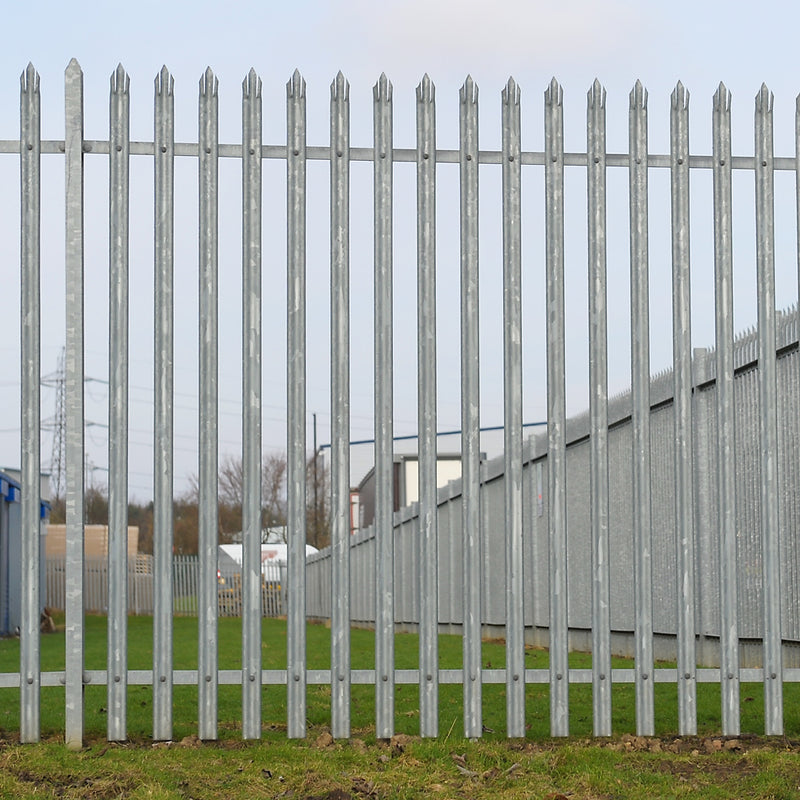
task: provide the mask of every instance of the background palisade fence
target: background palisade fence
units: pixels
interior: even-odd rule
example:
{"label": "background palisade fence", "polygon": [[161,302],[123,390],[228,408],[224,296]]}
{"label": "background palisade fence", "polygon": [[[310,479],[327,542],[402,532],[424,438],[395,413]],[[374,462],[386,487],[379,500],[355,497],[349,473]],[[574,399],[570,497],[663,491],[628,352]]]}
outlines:
{"label": "background palisade fence", "polygon": [[[128,582],[126,545],[128,468],[129,163],[132,155],[151,157],[154,165],[154,633],[152,669],[135,676],[153,687],[153,738],[171,739],[173,684],[197,684],[199,738],[217,738],[217,662],[218,288],[219,159],[242,161],[242,429],[244,475],[241,672],[223,678],[242,684],[242,736],[260,737],[262,685],[286,685],[289,738],[305,736],[307,685],[330,684],[333,736],[350,734],[350,690],[353,680],[375,684],[376,736],[392,735],[395,685],[419,684],[420,735],[437,736],[439,683],[463,683],[464,735],[480,737],[483,683],[505,684],[508,737],[525,736],[525,684],[549,683],[552,735],[567,736],[569,683],[592,682],[595,735],[611,734],[611,683],[635,683],[638,733],[653,734],[655,682],[677,682],[681,733],[696,731],[696,682],[721,683],[723,733],[739,732],[739,680],[764,681],[766,734],[782,732],[782,682],[800,680],[800,670],[782,667],[779,501],[785,494],[779,469],[773,177],[778,169],[800,173],[798,159],[773,156],[772,97],[765,86],[755,100],[755,155],[732,157],[730,96],[722,84],[713,100],[713,155],[689,154],[688,94],[679,83],[671,99],[669,154],[648,153],[647,94],[639,82],[630,94],[628,154],[607,154],[605,92],[597,81],[588,93],[586,152],[565,153],[562,90],[554,79],[544,94],[544,151],[522,151],[519,89],[511,79],[502,94],[502,149],[478,150],[478,89],[468,77],[460,93],[458,150],[437,149],[434,86],[426,76],[417,89],[415,149],[394,148],[392,86],[383,75],[374,88],[374,145],[351,148],[349,86],[340,73],[331,86],[329,145],[307,146],[305,82],[296,72],[286,86],[286,145],[263,145],[261,83],[253,70],[243,82],[241,143],[219,143],[217,80],[209,68],[200,81],[198,142],[175,142],[173,81],[165,67],[156,79],[154,141],[130,141],[128,77],[120,65],[111,78],[109,140],[85,140],[82,71],[75,60],[66,68],[64,140],[42,141],[39,78],[32,65],[21,76],[21,137],[0,143],[0,152],[19,154],[21,175],[22,486],[38,486],[40,469],[41,229],[41,156],[60,153],[65,160],[66,284],[66,670],[41,673],[39,659],[39,499],[23,490],[23,614],[20,673],[2,675],[3,685],[21,688],[21,739],[34,742],[40,736],[40,688],[65,685],[67,745],[80,747],[84,730],[83,687],[87,679],[108,685],[108,740],[126,739]],[[260,473],[262,408],[262,164],[267,158],[286,161],[288,534],[286,670],[261,669]],[[173,563],[171,534],[174,473],[173,401],[175,159],[197,159],[199,190],[199,502],[198,669],[172,669]],[[84,244],[84,159],[106,158],[109,166],[109,522],[107,670],[87,676],[84,667]],[[306,561],[306,253],[307,163],[315,159],[330,164],[330,246],[331,548],[315,560],[325,564],[327,611],[332,629],[331,670],[306,669],[307,566]],[[733,169],[753,173],[756,197],[758,315],[757,362],[756,554],[746,567],[760,570],[762,667],[739,668],[737,521],[732,283]],[[676,669],[654,669],[653,512],[649,296],[648,179],[656,169],[670,171],[674,359],[666,405],[670,405],[672,549]],[[714,508],[714,551],[705,555],[719,572],[719,669],[698,669],[695,545],[697,475],[704,470],[693,443],[697,384],[692,375],[689,212],[690,170],[713,172],[715,362],[711,436],[707,436],[705,502]],[[352,161],[371,161],[374,171],[375,522],[369,564],[350,569],[350,175]],[[413,552],[397,578],[392,518],[394,163],[416,164],[419,503],[414,511]],[[483,501],[492,476],[481,466],[478,247],[478,172],[500,166],[502,173],[504,455],[492,474],[502,473],[502,500]],[[462,477],[456,486],[437,491],[436,222],[454,211],[437,201],[437,165],[457,163],[459,192]],[[565,276],[565,166],[585,170],[588,215],[589,411],[582,435],[585,469],[568,471]],[[544,174],[547,436],[524,450],[522,411],[522,172]],[[607,169],[627,170],[630,250],[630,378],[627,451],[617,454],[608,396]],[[623,458],[629,490],[628,600],[635,669],[611,669],[613,527],[611,458]],[[571,487],[580,486],[588,503],[583,534],[592,670],[569,670],[570,627],[568,507]],[[447,525],[449,578],[457,588],[463,669],[438,669],[440,527]],[[502,553],[502,579],[499,586],[506,667],[484,670],[481,660],[486,560]],[[358,576],[376,586],[368,614],[376,630],[375,669],[353,672],[350,665],[351,607]],[[529,599],[524,565],[533,563],[537,596],[543,598],[550,655],[550,670],[526,670],[524,656]],[[419,669],[394,670],[395,601],[408,584],[415,586]],[[535,561],[525,534],[538,524]]]}

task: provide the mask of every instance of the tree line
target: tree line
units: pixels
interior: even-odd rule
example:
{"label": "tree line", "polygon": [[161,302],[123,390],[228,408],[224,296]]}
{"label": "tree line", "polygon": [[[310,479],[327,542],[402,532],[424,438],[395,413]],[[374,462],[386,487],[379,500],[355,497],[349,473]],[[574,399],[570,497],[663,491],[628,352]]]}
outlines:
{"label": "tree line", "polygon": [[[220,545],[237,541],[242,529],[242,513],[244,494],[242,459],[229,456],[222,461],[219,471],[218,486],[218,524]],[[306,464],[306,515],[307,543],[319,548],[327,546],[330,540],[330,514],[329,477],[323,461],[312,456]],[[285,454],[266,454],[262,460],[261,501],[261,529],[284,528],[287,522],[287,460]],[[188,490],[175,498],[173,503],[174,549],[175,554],[196,554],[198,550],[199,489],[197,475],[191,475]],[[139,553],[153,553],[153,519],[154,505],[152,500],[144,503],[130,502],[128,506],[128,525],[139,527]],[[84,499],[85,519],[86,524],[108,524],[108,490],[106,486],[91,485],[86,491]],[[65,498],[57,498],[51,501],[50,521],[55,524],[65,522]]]}

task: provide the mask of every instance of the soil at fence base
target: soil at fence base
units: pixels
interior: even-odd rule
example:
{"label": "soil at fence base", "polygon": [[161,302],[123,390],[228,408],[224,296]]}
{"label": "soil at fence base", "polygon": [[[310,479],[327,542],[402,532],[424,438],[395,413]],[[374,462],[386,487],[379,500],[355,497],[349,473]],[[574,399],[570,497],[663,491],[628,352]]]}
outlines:
{"label": "soil at fence base", "polygon": [[[690,759],[663,759],[650,762],[650,769],[688,780],[700,773],[720,782],[755,773],[758,768],[746,756],[750,753],[767,750],[800,753],[800,740],[752,735],[733,737],[712,736],[658,737],[642,737],[625,734],[611,739],[577,739],[534,741],[508,740],[505,745],[510,753],[531,754],[556,751],[567,746],[599,747],[623,752],[638,753],[644,752],[689,755]],[[116,779],[77,778],[69,774],[44,774],[31,772],[18,757],[10,761],[2,758],[3,751],[19,744],[19,735],[0,732],[0,763],[3,769],[32,790],[43,789],[58,796],[94,800],[124,796],[136,788],[131,779],[123,777]],[[203,741],[194,734],[174,742],[154,742],[148,738],[135,738],[123,743],[109,743],[102,737],[89,737],[85,747],[93,749],[92,758],[100,758],[112,749],[137,749],[208,748],[220,751],[241,751],[262,745],[258,742],[230,739]],[[352,748],[362,753],[373,753],[378,760],[387,762],[403,753],[409,745],[419,738],[402,734],[370,744],[359,738],[343,741],[334,740],[328,730],[322,730],[310,745],[316,750]],[[334,788],[311,794],[299,794],[290,790],[282,795],[297,800],[356,800],[384,796],[371,780],[352,775],[350,789]],[[463,777],[486,785],[501,774],[497,769],[477,773],[468,768],[468,752],[460,755],[454,752],[450,755],[454,767]],[[41,739],[44,744],[62,745],[64,736],[54,735]],[[719,759],[712,756],[725,752],[742,757]],[[568,800],[566,795],[553,793],[546,800]],[[521,767],[516,762],[511,769]]]}

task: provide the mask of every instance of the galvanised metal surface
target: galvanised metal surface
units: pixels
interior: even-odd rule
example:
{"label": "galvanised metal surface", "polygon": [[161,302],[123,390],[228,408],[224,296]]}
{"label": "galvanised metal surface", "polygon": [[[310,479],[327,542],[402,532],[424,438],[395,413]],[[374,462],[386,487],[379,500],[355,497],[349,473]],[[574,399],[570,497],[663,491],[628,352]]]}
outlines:
{"label": "galvanised metal surface", "polygon": [[261,734],[261,663],[262,572],[261,551],[261,412],[262,406],[261,315],[262,163],[260,152],[262,141],[262,83],[252,68],[243,83],[242,114],[242,304],[243,377],[242,392],[242,481],[243,485],[242,522],[243,557],[242,572],[242,734],[244,739],[259,739]]}
{"label": "galvanised metal surface", "polygon": [[199,110],[199,391],[198,553],[200,560],[200,582],[198,598],[199,631],[198,642],[198,737],[204,740],[215,740],[217,735],[218,657],[218,591],[217,584],[218,512],[218,300],[218,81],[209,67],[200,81]]}
{"label": "galvanised metal surface", "polygon": [[120,64],[111,78],[110,99],[110,129],[109,288],[109,354],[108,519],[109,523],[108,566],[110,585],[116,587],[109,594],[108,610],[107,687],[107,737],[110,742],[126,740],[127,672],[127,643],[128,587],[127,577],[128,531],[128,408],[129,316],[129,129],[129,78]]}
{"label": "galvanised metal surface", "polygon": [[778,449],[775,334],[774,194],[772,93],[763,84],[756,100],[755,124],[756,244],[758,321],[761,475],[761,508],[764,596],[764,628],[763,637],[764,655],[765,733],[770,736],[783,734],[781,625],[780,614],[780,549],[778,487],[777,461]]}
{"label": "galvanised metal surface", "polygon": [[65,151],[66,229],[65,264],[66,282],[66,337],[65,380],[66,428],[66,581],[65,730],[67,747],[73,751],[83,746],[84,721],[83,693],[84,683],[84,617],[83,602],[84,558],[84,279],[83,183],[83,74],[77,61],[72,59],[65,72]]}
{"label": "galvanised metal surface", "polygon": [[437,455],[436,316],[436,151],[435,88],[426,73],[416,90],[417,254],[417,342],[418,386],[417,396],[419,439],[419,539],[418,562],[420,566],[419,590],[420,594],[419,662],[420,676],[420,735],[424,737],[438,736],[438,628],[442,571],[439,544],[440,516],[437,506],[437,487],[436,464]]}
{"label": "galvanised metal surface", "polygon": [[653,635],[653,616],[651,551],[652,547],[650,475],[650,398],[648,240],[648,167],[647,92],[638,80],[630,95],[629,130],[629,166],[630,216],[631,352],[633,493],[634,571],[636,630],[636,735],[652,735],[654,730]]}
{"label": "galvanised metal surface", "polygon": [[677,595],[678,599],[678,684],[679,732],[683,735],[695,735],[697,731],[696,712],[696,661],[694,603],[695,570],[694,560],[692,395],[693,390],[692,369],[690,254],[688,93],[679,81],[672,95],[670,122],[671,135],[672,261],[673,309],[674,449]]}
{"label": "galvanised metal surface", "polygon": [[173,655],[173,595],[183,596],[179,579],[174,581],[173,560],[174,526],[173,514],[174,474],[174,173],[174,80],[164,66],[155,80],[154,99],[154,374],[154,465],[153,545],[154,561],[153,661],[153,738],[165,742],[172,739]]}
{"label": "galvanised metal surface", "polygon": [[589,273],[589,361],[590,447],[590,478],[592,577],[592,649],[593,731],[595,736],[608,736],[612,734],[611,703],[610,587],[609,539],[608,395],[607,286],[606,223],[606,92],[596,80],[587,97],[587,151],[589,162],[587,170]]}
{"label": "galvanised metal surface", "polygon": [[[66,132],[64,142],[39,142],[38,77],[31,66],[22,78],[20,140],[0,143],[0,152],[20,154],[22,195],[23,476],[27,485],[38,481],[38,285],[39,153],[64,153],[67,179],[66,219],[68,448],[66,581],[67,640],[65,672],[38,674],[37,509],[29,502],[24,525],[26,554],[21,672],[0,675],[3,686],[21,686],[21,738],[38,739],[38,687],[65,684],[67,745],[82,746],[84,684],[108,685],[108,738],[124,738],[127,685],[153,684],[155,738],[172,738],[172,683],[200,684],[199,735],[216,737],[216,684],[243,684],[243,736],[260,735],[260,686],[288,683],[289,736],[305,736],[306,683],[332,683],[334,735],[349,735],[349,682],[376,683],[378,733],[393,731],[393,684],[419,684],[422,734],[437,735],[438,683],[465,683],[465,734],[481,735],[481,684],[506,685],[509,736],[524,728],[524,683],[550,683],[555,736],[568,732],[568,682],[594,683],[594,732],[607,732],[610,681],[637,683],[637,729],[651,730],[653,680],[679,683],[681,732],[693,730],[694,680],[722,682],[723,732],[739,732],[739,680],[766,680],[766,730],[782,731],[782,682],[800,680],[800,671],[781,667],[781,657],[800,641],[800,549],[797,545],[800,421],[797,314],[774,312],[774,170],[798,170],[799,157],[773,157],[771,97],[765,87],[758,97],[756,157],[732,157],[730,150],[730,96],[722,85],[714,99],[713,155],[689,155],[687,94],[679,84],[672,98],[670,155],[647,154],[645,90],[638,83],[632,94],[630,154],[606,154],[604,96],[597,82],[588,95],[587,153],[563,153],[561,91],[555,80],[547,91],[545,152],[523,152],[519,145],[519,92],[511,80],[503,95],[503,150],[477,150],[477,91],[470,79],[463,88],[460,150],[436,150],[432,83],[426,78],[419,86],[416,149],[392,146],[389,80],[380,79],[376,96],[376,138],[371,148],[349,148],[347,86],[340,74],[333,87],[331,144],[305,147],[305,85],[297,72],[287,87],[287,145],[261,144],[260,83],[252,70],[244,83],[242,144],[218,144],[216,130],[216,82],[210,70],[203,78],[199,142],[174,144],[172,79],[164,68],[156,81],[154,142],[127,140],[127,77],[121,67],[114,76],[109,141],[83,141],[81,69],[72,61],[66,75]],[[154,569],[148,601],[136,576],[125,604],[118,531],[113,535],[110,591],[96,591],[104,577],[83,556],[83,157],[86,152],[110,157],[112,397],[110,458],[114,531],[124,530],[126,471],[127,162],[130,154],[153,155],[155,170],[155,304]],[[376,223],[376,420],[383,473],[391,457],[391,224],[393,164],[413,162],[417,170],[420,504],[386,515],[378,526],[349,536],[348,255],[349,160],[374,162]],[[280,580],[288,607],[286,670],[260,670],[260,574],[256,566],[259,500],[261,160],[287,160],[287,269],[289,565]],[[243,433],[246,444],[245,594],[230,607],[245,616],[242,670],[216,669],[216,252],[217,158],[243,159]],[[199,158],[200,182],[201,367],[200,372],[202,526],[199,592],[189,566],[172,556],[173,157]],[[327,160],[332,168],[332,301],[335,428],[334,549],[306,560],[305,168],[308,158]],[[436,491],[435,194],[439,162],[461,166],[464,477]],[[503,167],[506,453],[494,462],[480,463],[478,425],[477,186],[480,165]],[[520,446],[519,275],[521,171],[543,166],[546,187],[549,431]],[[590,412],[567,421],[564,409],[563,166],[585,167],[589,184]],[[632,392],[608,399],[606,378],[605,177],[608,168],[628,169],[631,178]],[[671,169],[673,269],[673,370],[649,376],[646,194],[649,169]],[[714,171],[716,352],[690,351],[688,184],[692,167]],[[732,170],[755,172],[760,330],[732,339]],[[171,614],[190,612],[180,594],[199,594],[200,648],[199,670],[173,670]],[[154,670],[124,670],[124,617],[154,607]],[[86,671],[83,663],[84,605],[108,610],[111,647],[106,670]],[[332,670],[306,670],[306,608],[313,617],[333,616]],[[349,669],[349,620],[378,626],[377,670]],[[398,624],[420,627],[420,669],[394,670],[391,634]],[[464,632],[463,669],[438,670],[438,627]],[[508,645],[506,668],[482,668],[479,636],[502,627]],[[523,637],[551,645],[551,670],[519,670]],[[593,670],[567,671],[569,640],[595,650]],[[636,670],[609,670],[612,649],[636,653]],[[681,669],[652,671],[655,634],[664,657],[677,658]],[[763,638],[765,676],[752,643]],[[721,672],[699,668],[697,662],[723,664]]]}
{"label": "galvanised metal surface", "polygon": [[375,524],[377,531],[374,567],[376,580],[376,627],[375,662],[377,673],[376,686],[376,737],[389,739],[394,733],[394,536],[392,518],[394,509],[393,444],[393,344],[392,328],[393,278],[392,266],[393,158],[393,124],[392,85],[383,73],[373,90],[374,142],[374,309],[375,417],[374,424],[375,446]]}
{"label": "galvanised metal surface", "polygon": [[567,590],[567,509],[565,343],[564,242],[564,156],[562,89],[554,78],[545,93],[545,137],[546,249],[547,380],[548,478],[550,602],[550,710],[551,732],[553,736],[567,736],[569,732],[568,599]]}
{"label": "galvanised metal surface", "polygon": [[[504,351],[504,449],[505,587],[507,736],[525,737],[524,593],[523,572],[523,483],[522,436],[523,410],[522,387],[522,292],[521,241],[521,157],[520,90],[511,78],[502,94],[503,159],[503,240],[504,260],[503,283]],[[487,547],[487,553],[493,552],[496,548]],[[495,596],[487,589],[486,596]]]}
{"label": "galvanised metal surface", "polygon": [[331,584],[332,594],[331,627],[331,663],[332,733],[335,738],[350,738],[350,578],[349,567],[350,545],[350,460],[349,281],[349,193],[350,181],[349,128],[350,116],[348,83],[340,71],[331,85],[330,118],[331,270],[331,541],[333,552]]}
{"label": "galvanised metal surface", "polygon": [[722,82],[713,97],[713,150],[715,312],[716,372],[716,489],[717,529],[719,534],[720,594],[720,658],[722,713],[722,732],[726,735],[738,735],[740,731],[739,708],[739,644],[737,598],[738,593],[735,470],[736,461],[734,411],[732,221],[730,94]]}
{"label": "galvanised metal surface", "polygon": [[463,599],[464,627],[463,643],[464,735],[467,739],[480,737],[482,732],[481,642],[480,505],[480,420],[478,279],[478,89],[469,75],[460,91],[460,122],[459,153],[460,195],[461,371],[462,516]]}
{"label": "galvanised metal surface", "polygon": [[306,587],[305,545],[307,538],[306,499],[306,179],[306,83],[296,70],[286,87],[287,97],[287,508],[288,562],[287,671],[288,738],[303,738],[306,732]]}
{"label": "galvanised metal surface", "polygon": [[21,491],[21,545],[22,581],[20,640],[20,738],[22,742],[38,742],[40,737],[40,604],[38,579],[40,567],[40,500],[38,491],[31,491],[31,487],[39,486],[41,467],[41,392],[40,385],[41,363],[41,283],[40,279],[41,213],[41,102],[39,89],[40,81],[36,71],[30,63],[20,78],[20,176],[22,200],[20,254],[21,298],[21,441],[26,443],[21,452],[21,482],[26,491]]}

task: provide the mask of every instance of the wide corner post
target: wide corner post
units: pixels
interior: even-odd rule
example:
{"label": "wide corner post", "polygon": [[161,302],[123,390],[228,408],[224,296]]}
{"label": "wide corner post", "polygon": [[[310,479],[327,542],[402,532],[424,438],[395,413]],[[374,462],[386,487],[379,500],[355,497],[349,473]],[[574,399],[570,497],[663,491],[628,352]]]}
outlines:
{"label": "wide corner post", "polygon": [[653,629],[652,574],[651,553],[652,549],[650,463],[650,396],[648,238],[648,205],[647,92],[638,80],[630,95],[629,128],[630,256],[631,306],[631,354],[633,493],[634,565],[636,728],[638,735],[652,735],[654,731]]}
{"label": "wide corner post", "polygon": [[609,484],[608,439],[608,385],[606,199],[606,92],[596,80],[587,97],[587,170],[588,234],[590,422],[590,479],[592,550],[592,647],[593,731],[595,736],[610,736],[612,732],[612,701],[610,621]]}
{"label": "wide corner post", "polygon": [[427,74],[417,88],[416,122],[417,228],[417,316],[419,459],[419,499],[420,628],[419,655],[420,683],[420,735],[424,737],[438,737],[438,588],[437,581],[438,559],[438,515],[436,469],[437,451],[436,432],[437,424],[436,401],[436,255],[435,228],[436,206],[436,158],[435,89]]}
{"label": "wide corner post", "polygon": [[209,68],[200,81],[199,104],[199,444],[199,519],[198,542],[200,573],[198,606],[199,624],[198,666],[199,738],[205,740],[217,739],[218,656],[217,651],[218,627],[217,553],[218,541],[218,194],[218,81]]}
{"label": "wide corner post", "polygon": [[394,734],[394,598],[393,461],[393,340],[392,333],[393,263],[392,259],[393,157],[393,118],[392,85],[383,74],[374,88],[374,240],[375,432],[375,521],[376,631],[375,648],[376,686],[376,737],[389,738]]}
{"label": "wide corner post", "polygon": [[695,735],[697,730],[696,687],[695,580],[694,551],[695,547],[693,485],[693,460],[694,456],[692,414],[693,395],[691,321],[690,232],[689,197],[690,183],[689,160],[689,94],[679,82],[672,96],[670,121],[671,141],[670,159],[671,169],[672,269],[674,419],[675,451],[674,458],[675,480],[675,509],[677,528],[676,548],[678,611],[678,686],[679,730],[682,735]]}
{"label": "wide corner post", "polygon": [[552,736],[567,736],[569,732],[569,689],[567,591],[567,545],[565,333],[564,238],[564,162],[562,89],[554,78],[545,94],[545,154],[547,365],[548,476],[550,602],[550,724]]}
{"label": "wide corner post", "polygon": [[108,703],[107,734],[109,741],[126,740],[127,675],[128,549],[128,422],[129,288],[129,167],[130,146],[129,125],[129,79],[121,64],[111,77],[109,151],[110,166],[109,245],[109,427],[108,451],[109,479],[108,613],[107,694]]}
{"label": "wide corner post", "polygon": [[297,70],[287,84],[287,356],[287,497],[288,565],[287,666],[288,738],[304,738],[306,734],[306,579],[305,550],[307,531],[306,504],[306,191],[306,84]]}
{"label": "wide corner post", "polygon": [[775,304],[773,104],[773,96],[765,85],[756,97],[755,124],[756,259],[757,266],[759,417],[761,462],[760,467],[761,536],[762,544],[764,630],[763,646],[764,655],[765,735],[779,735],[783,734],[783,695],[780,574],[779,487],[778,462],[776,333]]}
{"label": "wide corner post", "polygon": [[713,165],[716,385],[717,436],[716,441],[717,465],[717,517],[719,522],[720,598],[720,656],[722,735],[738,735],[740,731],[740,705],[737,542],[736,519],[736,454],[734,400],[734,357],[732,231],[731,94],[721,83],[713,99]]}
{"label": "wide corner post", "polygon": [[261,577],[261,413],[262,407],[261,386],[262,376],[261,353],[261,274],[262,260],[261,237],[262,199],[262,90],[260,77],[252,69],[243,83],[242,112],[242,321],[243,365],[242,401],[243,483],[242,534],[243,545],[242,726],[244,739],[259,739],[261,734],[261,633],[262,600]]}
{"label": "wide corner post", "polygon": [[153,522],[154,572],[153,656],[153,736],[156,741],[172,740],[173,655],[173,559],[174,530],[173,507],[174,467],[174,206],[174,81],[165,66],[155,80],[154,103],[154,233],[154,449],[153,453],[154,495]]}
{"label": "wide corner post", "polygon": [[478,222],[479,195],[478,190],[479,157],[478,142],[478,88],[469,76],[460,90],[460,146],[459,150],[460,186],[461,360],[461,398],[463,569],[463,656],[464,734],[466,738],[479,738],[482,734],[481,603],[481,566],[480,543],[481,528],[480,497],[481,486],[480,463],[479,309]]}
{"label": "wide corner post", "polygon": [[523,560],[522,338],[521,197],[521,147],[520,90],[511,78],[502,93],[502,157],[503,227],[504,414],[505,488],[506,646],[506,702],[507,736],[517,738],[525,737],[524,589]]}
{"label": "wide corner post", "polygon": [[66,349],[65,372],[66,438],[66,581],[65,604],[66,628],[65,685],[65,730],[67,747],[74,751],[83,746],[84,718],[84,656],[85,642],[84,619],[84,383],[84,212],[83,72],[74,58],[65,72],[65,153],[66,229],[65,263],[66,279]]}
{"label": "wide corner post", "polygon": [[22,581],[20,643],[20,738],[23,743],[36,742],[40,740],[40,617],[42,588],[40,584],[40,484],[41,462],[40,450],[41,404],[40,374],[41,370],[41,285],[40,281],[41,207],[41,128],[39,75],[30,64],[21,77],[20,118],[21,241],[20,246],[21,294],[21,491]]}
{"label": "wide corner post", "polygon": [[349,85],[340,71],[331,86],[330,116],[331,224],[331,524],[332,567],[331,584],[332,595],[331,648],[332,733],[335,738],[350,738],[350,522],[350,463],[349,440],[350,436],[349,311],[349,223],[350,155],[349,128],[350,122]]}

